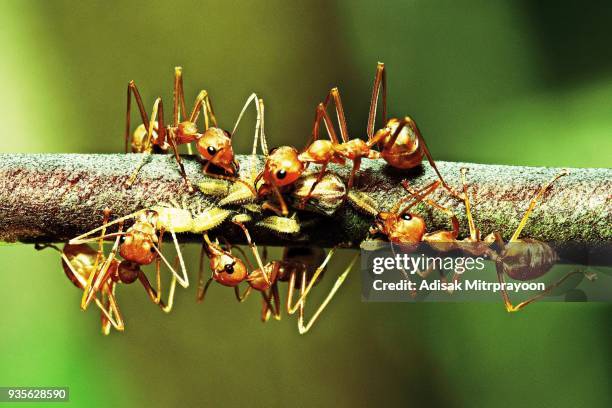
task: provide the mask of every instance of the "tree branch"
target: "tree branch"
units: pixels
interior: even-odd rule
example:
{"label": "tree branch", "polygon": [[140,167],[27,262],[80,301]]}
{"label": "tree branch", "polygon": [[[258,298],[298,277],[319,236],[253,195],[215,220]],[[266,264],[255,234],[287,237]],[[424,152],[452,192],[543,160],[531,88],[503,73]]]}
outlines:
{"label": "tree branch", "polygon": [[[197,192],[190,194],[186,191],[172,155],[152,155],[140,172],[137,180],[128,191],[121,186],[140,162],[142,155],[16,154],[2,154],[0,158],[0,240],[30,242],[65,241],[100,225],[104,207],[111,208],[114,216],[121,216],[173,199],[191,206],[200,205],[206,207],[214,204],[217,199]],[[558,180],[534,211],[522,236],[548,241],[597,245],[612,242],[612,169],[570,169],[570,175]],[[438,162],[439,169],[449,183],[460,191],[460,167],[467,167],[476,224],[483,232],[500,231],[506,240],[511,235],[536,191],[561,169]],[[357,247],[367,234],[373,218],[356,212],[350,205],[342,205],[332,217],[299,211],[303,227],[300,236],[283,239],[263,228],[252,227],[253,240],[262,245],[308,244],[328,247],[338,245]],[[406,177],[417,188],[437,179],[428,164],[409,172],[401,172],[390,168],[381,161],[363,160],[356,189],[371,195],[379,209],[388,209],[406,194],[399,182]],[[468,232],[462,203],[450,197],[442,188],[431,197],[456,212],[464,234]],[[450,227],[444,214],[420,204],[415,210],[425,217],[430,231]],[[194,157],[184,156],[187,173],[194,185],[207,179],[201,172],[201,163]],[[218,229],[231,242],[243,242],[242,235],[232,224],[227,222]],[[331,170],[346,179],[350,167],[330,166]],[[239,156],[241,169],[248,168],[248,156]],[[198,240],[202,237],[182,235],[182,240]],[[260,169],[264,159],[258,156],[257,164]]]}

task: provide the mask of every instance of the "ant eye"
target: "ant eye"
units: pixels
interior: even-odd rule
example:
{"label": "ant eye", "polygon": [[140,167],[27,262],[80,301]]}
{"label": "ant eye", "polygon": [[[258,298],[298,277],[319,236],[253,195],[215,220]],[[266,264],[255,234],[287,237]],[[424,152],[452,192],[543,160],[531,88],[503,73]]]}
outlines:
{"label": "ant eye", "polygon": [[234,271],[234,264],[232,263],[230,264],[226,264],[224,267],[224,269],[225,273],[230,274],[232,274]]}
{"label": "ant eye", "polygon": [[212,146],[208,146],[207,148],[207,152],[211,155],[213,155],[217,152],[216,148]]}
{"label": "ant eye", "polygon": [[123,234],[120,238],[120,243],[124,243],[126,239],[126,236],[124,235]]}
{"label": "ant eye", "polygon": [[408,213],[404,213],[406,214],[402,214],[401,217],[402,220],[408,221],[412,220],[412,215]]}
{"label": "ant eye", "polygon": [[151,246],[150,248],[150,252],[153,253],[157,252],[156,251],[154,246]]}
{"label": "ant eye", "polygon": [[278,171],[277,170],[276,177],[281,180],[285,178],[287,174],[286,170],[282,169]]}

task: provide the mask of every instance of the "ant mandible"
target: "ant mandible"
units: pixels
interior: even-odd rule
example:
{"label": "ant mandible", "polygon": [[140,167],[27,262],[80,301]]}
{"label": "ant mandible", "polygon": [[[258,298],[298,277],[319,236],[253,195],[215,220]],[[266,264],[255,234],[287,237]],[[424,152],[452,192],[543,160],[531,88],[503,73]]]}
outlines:
{"label": "ant mandible", "polygon": [[[210,96],[206,90],[202,90],[197,96],[190,114],[186,120],[181,120],[181,115],[186,113],[183,85],[182,68],[176,67],[175,72],[173,99],[173,121],[171,125],[165,126],[164,120],[162,99],[158,97],[154,103],[150,121],[137,87],[134,81],[130,81],[127,88],[127,105],[125,135],[125,149],[127,153],[129,139],[132,95],[136,101],[140,113],[142,124],[134,131],[131,144],[132,152],[139,153],[147,153],[141,162],[125,184],[129,187],[135,180],[138,173],[146,161],[146,155],[158,151],[164,153],[172,147],[181,174],[190,192],[194,190],[189,182],[178,150],[178,145],[187,144],[191,153],[191,142],[196,142],[196,149],[200,155],[206,162],[202,171],[212,177],[229,180],[233,180],[237,173],[239,166],[235,159],[231,140],[236,131],[243,114],[249,104],[254,103],[257,109],[257,97],[254,93],[248,98],[238,119],[231,133],[218,127]],[[203,112],[204,122],[204,132],[200,133],[196,124],[201,108]],[[211,164],[223,170],[226,175],[208,172]]]}

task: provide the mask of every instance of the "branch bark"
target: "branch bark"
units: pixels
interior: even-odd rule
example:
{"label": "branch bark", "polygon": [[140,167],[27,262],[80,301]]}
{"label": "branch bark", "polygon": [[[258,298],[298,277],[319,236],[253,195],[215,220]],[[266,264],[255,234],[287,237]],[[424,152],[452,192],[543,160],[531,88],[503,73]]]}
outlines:
{"label": "branch bark", "polygon": [[[215,204],[216,199],[198,192],[190,194],[185,189],[173,158],[169,155],[152,155],[132,187],[127,190],[121,186],[141,160],[141,155],[57,154],[1,154],[0,162],[0,241],[38,242],[65,241],[100,225],[104,207],[112,208],[114,216],[121,216],[171,199],[205,207]],[[522,236],[546,241],[600,246],[612,242],[612,169],[570,169],[570,175],[558,180],[533,213]],[[438,162],[439,169],[449,183],[460,190],[460,167],[467,167],[476,224],[483,232],[500,231],[506,240],[512,234],[535,192],[561,169],[444,162]],[[339,245],[356,248],[365,237],[373,219],[357,212],[350,205],[343,205],[332,217],[302,212],[298,215],[304,226],[299,237],[282,238],[265,229],[254,227],[251,232],[254,240],[262,245],[308,244],[328,247]],[[437,179],[429,165],[407,172],[397,171],[376,160],[363,160],[356,189],[371,195],[380,209],[388,209],[406,194],[399,182],[406,177],[417,188]],[[460,221],[463,234],[468,230],[463,205],[440,189],[431,198],[454,210]],[[425,217],[430,231],[449,227],[444,214],[420,204],[415,210]],[[201,170],[201,163],[194,157],[184,156],[185,168],[194,185],[206,179]],[[240,233],[231,223],[225,223],[217,230],[231,242],[244,242]],[[348,168],[330,166],[331,170],[346,179]],[[248,156],[238,156],[242,168],[247,167]],[[202,237],[183,234],[182,240],[198,240]],[[257,164],[260,169],[264,159],[258,156]]]}

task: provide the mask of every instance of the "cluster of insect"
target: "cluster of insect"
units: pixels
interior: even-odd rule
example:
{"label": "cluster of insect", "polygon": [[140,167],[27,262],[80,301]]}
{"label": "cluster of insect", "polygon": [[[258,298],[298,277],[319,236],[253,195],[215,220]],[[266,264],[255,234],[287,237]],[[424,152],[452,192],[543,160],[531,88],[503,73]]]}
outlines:
{"label": "cluster of insect", "polygon": [[[356,262],[357,256],[347,265],[309,319],[305,319],[305,306],[310,293],[320,280],[335,251],[313,247],[291,246],[285,248],[281,260],[268,260],[267,249],[260,250],[249,234],[250,222],[285,236],[299,233],[301,227],[296,215],[297,211],[309,210],[331,215],[347,201],[363,215],[372,217],[369,239],[385,240],[394,244],[445,243],[444,250],[463,248],[474,253],[487,255],[496,261],[499,281],[503,281],[506,275],[521,280],[535,279],[547,272],[556,260],[556,253],[545,243],[519,237],[532,210],[554,181],[566,173],[559,174],[536,193],[510,242],[522,242],[522,250],[540,254],[525,265],[523,256],[505,244],[499,234],[492,233],[482,238],[473,221],[465,168],[461,174],[464,191],[456,192],[442,177],[415,122],[409,117],[387,119],[387,90],[385,65],[379,62],[376,70],[366,130],[367,140],[350,138],[339,89],[334,87],[317,107],[310,140],[301,151],[290,145],[268,150],[264,125],[264,102],[254,94],[249,96],[231,132],[219,127],[208,91],[199,92],[190,112],[186,109],[181,68],[175,68],[172,124],[165,123],[162,99],[157,97],[149,117],[135,82],[128,83],[125,140],[125,152],[142,153],[142,160],[123,186],[130,189],[149,154],[172,152],[187,191],[194,191],[179,155],[179,146],[185,145],[190,154],[193,142],[203,164],[202,170],[208,177],[196,186],[202,194],[219,197],[214,208],[194,208],[172,201],[114,219],[111,209],[105,209],[102,225],[71,240],[62,248],[46,244],[60,253],[65,274],[82,291],[81,308],[86,309],[93,302],[100,311],[103,334],[126,328],[116,297],[117,285],[140,282],[150,300],[165,312],[171,312],[177,283],[186,288],[189,280],[176,234],[187,232],[203,235],[197,294],[198,301],[203,301],[212,281],[234,289],[236,299],[242,303],[253,290],[261,294],[261,320],[280,319],[283,309],[289,315],[297,314],[298,332],[305,333],[312,327],[338,290]],[[396,169],[413,169],[426,158],[439,180],[416,190],[406,180],[402,183],[407,195],[388,211],[379,210],[371,198],[354,188],[363,158],[380,159]],[[232,148],[232,139],[244,114],[252,104],[257,116],[250,162],[247,169],[240,169]],[[469,237],[459,240],[459,223],[453,212],[429,197],[439,188],[443,188],[451,197],[464,203],[469,223]],[[418,203],[424,203],[449,216],[452,230],[428,232],[424,218],[410,210]],[[232,222],[248,244],[248,251],[231,245],[220,236],[212,240],[208,233],[223,222]],[[162,243],[166,235],[171,236],[177,254],[172,263],[162,251]],[[517,311],[544,294],[540,294],[517,305],[512,304],[507,293],[502,292],[507,311]],[[131,101],[136,101],[142,123],[131,133]],[[328,168],[329,164],[345,165],[348,160],[352,165],[348,177],[343,178]],[[172,273],[165,301],[162,295],[161,264]],[[154,264],[155,277],[153,285],[142,268]],[[383,128],[376,129],[377,110],[381,99]],[[266,159],[262,170],[257,170],[258,148]],[[329,105],[333,105],[339,134],[328,112]],[[281,301],[279,286],[284,281],[287,285],[285,300]],[[211,272],[208,280],[204,271],[207,257]],[[113,242],[109,253],[105,253],[104,241]],[[321,124],[325,128],[326,138],[321,138]],[[320,165],[315,171],[307,169],[312,165]],[[197,124],[201,116],[204,128]]]}

